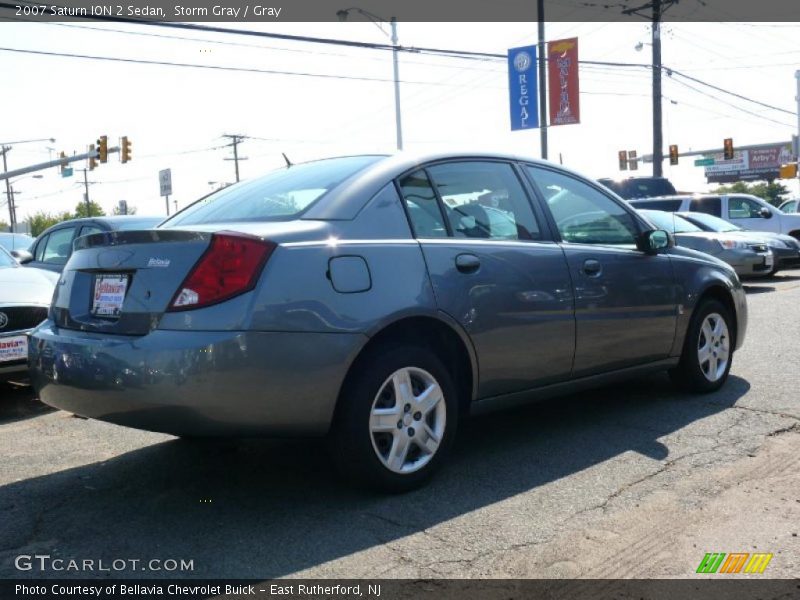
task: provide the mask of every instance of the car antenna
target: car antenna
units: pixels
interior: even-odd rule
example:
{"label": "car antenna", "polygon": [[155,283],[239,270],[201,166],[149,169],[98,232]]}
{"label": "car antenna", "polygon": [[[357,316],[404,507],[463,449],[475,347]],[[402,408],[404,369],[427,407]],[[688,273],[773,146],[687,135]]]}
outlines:
{"label": "car antenna", "polygon": [[284,152],[282,155],[286,163],[288,169],[289,168],[293,166],[293,164]]}

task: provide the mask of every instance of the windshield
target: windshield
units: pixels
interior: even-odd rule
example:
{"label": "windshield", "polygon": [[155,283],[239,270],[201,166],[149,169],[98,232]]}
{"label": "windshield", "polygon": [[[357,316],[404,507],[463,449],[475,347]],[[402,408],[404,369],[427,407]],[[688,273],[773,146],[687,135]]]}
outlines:
{"label": "windshield", "polygon": [[660,211],[645,210],[641,210],[640,213],[644,216],[659,229],[674,233],[682,233],[701,232],[701,229],[689,222],[673,213],[669,213]]}
{"label": "windshield", "polygon": [[4,248],[0,247],[0,268],[13,267],[19,266],[16,261]]}
{"label": "windshield", "polygon": [[742,231],[742,228],[734,225],[720,218],[704,213],[690,213],[687,217],[693,222],[698,224],[706,230],[716,232],[723,232]]}
{"label": "windshield", "polygon": [[233,185],[211,194],[193,204],[166,222],[164,226],[188,225],[238,221],[270,221],[289,220],[297,217],[332,189],[370,165],[384,158],[380,156],[355,156],[322,160],[284,168],[257,179]]}

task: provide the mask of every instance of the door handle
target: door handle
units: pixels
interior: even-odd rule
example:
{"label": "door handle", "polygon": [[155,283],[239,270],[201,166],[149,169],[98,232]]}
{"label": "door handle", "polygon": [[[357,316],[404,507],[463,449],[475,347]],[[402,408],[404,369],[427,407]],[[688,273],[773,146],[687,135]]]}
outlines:
{"label": "door handle", "polygon": [[602,266],[600,262],[596,260],[592,259],[587,259],[583,264],[582,272],[589,277],[599,277],[602,273]]}
{"label": "door handle", "polygon": [[455,261],[456,268],[463,273],[474,273],[480,268],[480,261],[478,257],[472,254],[460,254],[456,256]]}

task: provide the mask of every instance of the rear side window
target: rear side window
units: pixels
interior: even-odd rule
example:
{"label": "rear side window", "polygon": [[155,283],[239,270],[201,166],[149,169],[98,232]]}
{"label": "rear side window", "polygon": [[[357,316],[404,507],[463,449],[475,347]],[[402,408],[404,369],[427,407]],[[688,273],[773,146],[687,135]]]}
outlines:
{"label": "rear side window", "polygon": [[448,233],[444,221],[436,196],[425,171],[419,170],[401,179],[399,183],[401,191],[415,235],[420,238],[430,238],[447,237]]}
{"label": "rear side window", "polygon": [[370,165],[384,158],[380,156],[356,156],[331,159],[296,165],[275,171],[257,179],[233,185],[211,194],[193,204],[166,222],[164,227],[226,222],[269,221],[291,220],[297,217],[331,190]]}
{"label": "rear side window", "polygon": [[511,164],[496,162],[467,161],[441,164],[430,167],[428,171],[439,194],[454,236],[458,237],[506,240],[537,240],[542,238],[540,227],[536,220],[526,193]]}
{"label": "rear side window", "polygon": [[691,200],[689,210],[693,212],[700,212],[719,217],[722,217],[721,204],[721,199],[718,197],[704,197],[702,198],[695,198]]}
{"label": "rear side window", "polygon": [[641,209],[658,210],[668,212],[675,212],[679,211],[683,200],[677,199],[675,200],[658,200],[630,201],[629,203],[636,208]]}

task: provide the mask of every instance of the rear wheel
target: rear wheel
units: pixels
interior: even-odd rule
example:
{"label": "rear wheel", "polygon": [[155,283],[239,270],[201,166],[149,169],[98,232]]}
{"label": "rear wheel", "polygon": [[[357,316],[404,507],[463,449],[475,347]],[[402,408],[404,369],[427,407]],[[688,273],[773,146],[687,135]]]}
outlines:
{"label": "rear wheel", "polygon": [[716,391],[725,383],[731,367],[733,354],[733,341],[731,333],[733,329],[732,315],[726,306],[715,300],[706,300],[699,305],[693,316],[687,332],[681,359],[678,367],[670,371],[670,376],[675,383],[687,391],[705,393]]}
{"label": "rear wheel", "polygon": [[357,364],[343,391],[332,436],[336,461],[343,473],[360,484],[387,491],[400,492],[417,488],[429,479],[445,460],[453,441],[457,424],[458,403],[451,375],[437,356],[425,348],[416,346],[401,346],[394,348],[382,348],[373,355]]}

